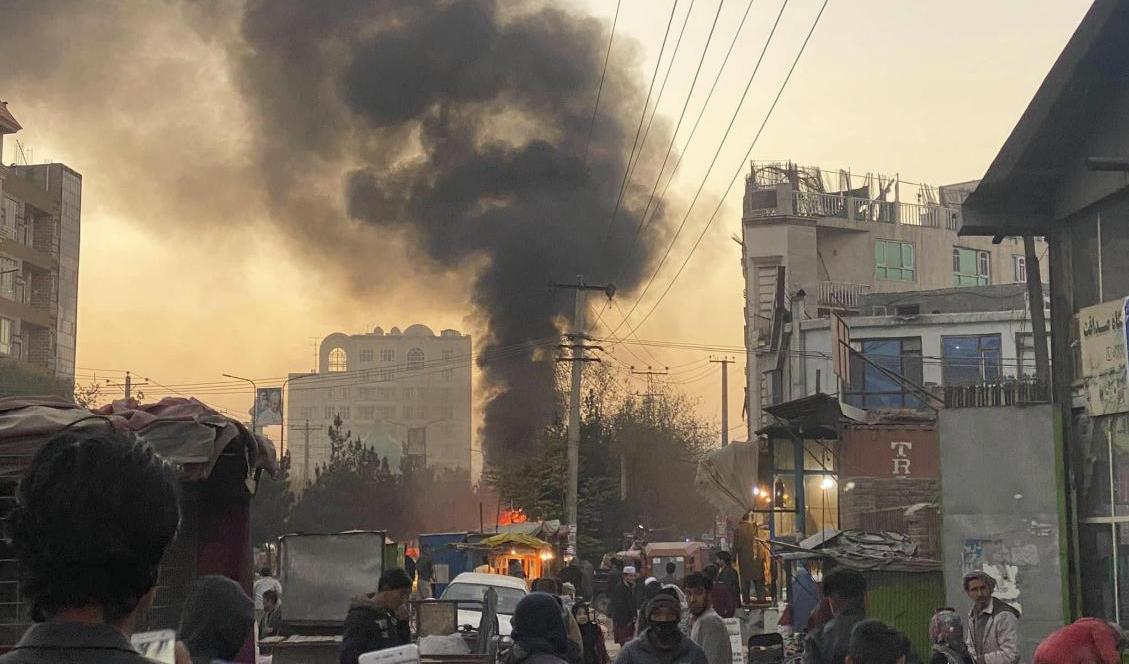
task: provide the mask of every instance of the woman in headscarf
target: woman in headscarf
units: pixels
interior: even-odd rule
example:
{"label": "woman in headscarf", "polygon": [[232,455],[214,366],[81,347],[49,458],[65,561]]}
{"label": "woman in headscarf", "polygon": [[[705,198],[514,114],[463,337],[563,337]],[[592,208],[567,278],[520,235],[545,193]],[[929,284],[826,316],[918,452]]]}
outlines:
{"label": "woman in headscarf", "polygon": [[193,664],[225,664],[235,660],[243,646],[251,636],[254,620],[254,603],[239,584],[226,577],[215,575],[200,577],[184,605],[179,632],[179,636],[187,647]]}
{"label": "woman in headscarf", "polygon": [[964,628],[961,616],[953,608],[939,608],[931,619],[929,629],[930,642],[932,647],[931,664],[972,664],[972,659],[969,655],[964,635]]}
{"label": "woman in headscarf", "polygon": [[565,659],[569,649],[569,643],[560,605],[552,595],[541,592],[534,592],[521,599],[515,609],[512,621],[512,638],[515,644],[507,659],[507,664],[568,664]]}
{"label": "woman in headscarf", "polygon": [[583,664],[608,664],[609,659],[602,629],[598,622],[594,609],[587,603],[577,603],[572,607],[572,612],[581,632],[583,643]]}

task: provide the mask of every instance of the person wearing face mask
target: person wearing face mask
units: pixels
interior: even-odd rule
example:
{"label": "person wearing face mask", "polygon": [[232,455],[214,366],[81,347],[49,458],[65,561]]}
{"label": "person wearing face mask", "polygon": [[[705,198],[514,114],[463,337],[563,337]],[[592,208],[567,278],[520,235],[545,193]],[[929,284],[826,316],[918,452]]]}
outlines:
{"label": "person wearing face mask", "polygon": [[640,633],[639,637],[627,644],[616,658],[615,664],[709,664],[704,651],[689,638],[684,635],[679,627],[681,616],[681,607],[676,597],[667,593],[659,593],[648,602],[645,609],[648,626]]}
{"label": "person wearing face mask", "polygon": [[583,664],[608,664],[609,659],[602,629],[597,620],[594,609],[587,603],[576,603],[571,610],[579,627],[583,642],[583,655],[582,660]]}
{"label": "person wearing face mask", "polygon": [[376,592],[354,598],[345,621],[343,638],[340,654],[340,664],[357,664],[359,656],[366,653],[409,644],[411,637],[408,619],[409,600],[413,581],[403,569],[396,568],[386,571],[381,575]]}

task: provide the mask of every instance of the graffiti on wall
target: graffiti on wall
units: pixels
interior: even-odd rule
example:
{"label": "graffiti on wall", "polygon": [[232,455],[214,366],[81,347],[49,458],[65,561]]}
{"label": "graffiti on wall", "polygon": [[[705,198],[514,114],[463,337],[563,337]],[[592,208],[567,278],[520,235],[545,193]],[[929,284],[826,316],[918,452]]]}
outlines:
{"label": "graffiti on wall", "polygon": [[995,596],[1010,603],[1022,610],[1020,603],[1024,574],[1038,566],[1040,562],[1040,552],[1037,545],[1026,539],[1027,535],[1041,536],[1046,534],[1046,525],[1031,521],[1021,533],[1016,533],[1009,536],[995,536],[965,539],[962,556],[962,569],[965,574],[974,571],[983,571],[993,578],[997,584]]}

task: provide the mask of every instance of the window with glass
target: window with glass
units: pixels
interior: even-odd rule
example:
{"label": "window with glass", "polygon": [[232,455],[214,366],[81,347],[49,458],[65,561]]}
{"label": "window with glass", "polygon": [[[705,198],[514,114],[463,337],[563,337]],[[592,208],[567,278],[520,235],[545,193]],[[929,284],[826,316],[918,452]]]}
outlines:
{"label": "window with glass", "polygon": [[359,361],[363,363],[371,363],[373,360],[373,350],[369,349],[359,351]]}
{"label": "window with glass", "polygon": [[988,335],[942,336],[943,383],[947,386],[969,385],[998,381],[1001,377],[1001,335],[997,334]]}
{"label": "window with glass", "polygon": [[17,289],[17,282],[20,270],[18,261],[12,258],[0,256],[0,297],[15,301],[19,301]]}
{"label": "window with glass", "polygon": [[407,368],[410,370],[420,370],[424,368],[425,358],[424,352],[418,348],[411,348],[407,354]]}
{"label": "window with glass", "polygon": [[1076,448],[1073,452],[1077,481],[1078,530],[1083,614],[1110,621],[1129,622],[1129,414],[1117,414],[1098,417],[1075,416],[1072,439]]}
{"label": "window with glass", "polygon": [[913,244],[889,240],[878,240],[875,245],[876,278],[880,280],[915,281],[915,268],[914,249]]}
{"label": "window with glass", "polygon": [[393,349],[382,349],[380,354],[380,358],[382,362],[390,362],[394,361],[395,357],[395,353]]}
{"label": "window with glass", "polygon": [[13,353],[13,346],[12,341],[14,325],[13,321],[9,319],[0,317],[0,354],[10,357]]}
{"label": "window with glass", "polygon": [[1015,255],[1013,258],[1013,280],[1017,283],[1025,283],[1027,278],[1026,263],[1026,257],[1024,256]]}
{"label": "window with glass", "polygon": [[953,272],[953,282],[956,287],[986,285],[990,284],[990,254],[986,251],[955,247],[952,252]]}
{"label": "window with glass", "polygon": [[347,355],[343,348],[335,348],[330,351],[328,358],[328,372],[343,372],[347,371]]}
{"label": "window with glass", "polygon": [[851,379],[847,394],[848,403],[862,409],[895,408],[917,408],[921,405],[911,386],[923,383],[922,346],[920,337],[900,338],[858,340],[853,344],[860,354],[851,356]]}

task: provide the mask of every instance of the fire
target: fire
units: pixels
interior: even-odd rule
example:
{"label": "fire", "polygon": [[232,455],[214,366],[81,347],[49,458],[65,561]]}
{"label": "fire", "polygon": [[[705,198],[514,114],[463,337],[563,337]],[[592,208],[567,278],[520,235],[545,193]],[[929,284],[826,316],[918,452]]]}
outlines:
{"label": "fire", "polygon": [[499,525],[509,525],[513,524],[524,523],[528,521],[528,517],[519,509],[506,509],[501,511],[498,521]]}

